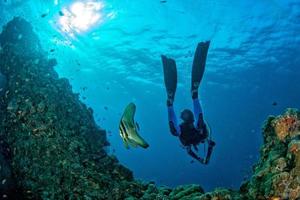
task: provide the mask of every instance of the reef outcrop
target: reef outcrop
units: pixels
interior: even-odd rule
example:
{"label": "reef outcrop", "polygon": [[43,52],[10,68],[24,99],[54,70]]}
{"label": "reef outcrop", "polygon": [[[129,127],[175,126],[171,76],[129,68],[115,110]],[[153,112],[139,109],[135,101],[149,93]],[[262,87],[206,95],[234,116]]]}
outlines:
{"label": "reef outcrop", "polygon": [[249,182],[244,185],[247,192],[246,196],[250,199],[286,199],[295,200],[300,198],[300,113],[297,111],[289,108],[284,114],[276,117],[271,117],[267,120],[263,130],[264,143],[261,149],[261,154],[260,159],[254,168],[253,175]]}
{"label": "reef outcrop", "polygon": [[78,94],[74,94],[67,79],[59,78],[54,69],[56,63],[56,59],[49,59],[47,53],[42,49],[38,37],[34,33],[30,24],[21,18],[15,18],[4,27],[0,37],[0,71],[5,77],[5,89],[0,94],[1,113],[0,132],[0,198],[11,199],[21,197],[25,199],[122,199],[133,200],[140,199],[147,200],[160,199],[187,200],[266,199],[288,199],[295,200],[300,198],[300,113],[296,110],[289,109],[283,115],[269,118],[264,125],[263,132],[264,143],[261,149],[261,156],[259,162],[253,167],[253,176],[236,191],[220,188],[206,194],[199,185],[187,185],[174,188],[158,187],[153,183],[144,183],[134,180],[132,173],[129,169],[119,164],[116,158],[107,154],[103,147],[108,145],[105,131],[98,127],[93,118],[93,111],[79,100]]}
{"label": "reef outcrop", "polygon": [[[46,53],[42,49],[39,41],[30,24],[21,18],[15,18],[5,26],[0,36],[0,72],[8,79],[5,94],[1,96],[1,103],[4,107],[0,129],[0,135],[8,146],[11,155],[9,164],[17,185],[25,199],[74,199],[80,197],[94,199],[123,199],[138,187],[133,181],[132,172],[119,164],[116,158],[107,155],[103,147],[108,145],[105,132],[98,127],[93,118],[92,110],[79,101],[78,94],[74,94],[70,85],[66,79],[60,79],[54,69],[56,61],[48,58]],[[4,186],[7,182],[7,177],[1,177]]]}

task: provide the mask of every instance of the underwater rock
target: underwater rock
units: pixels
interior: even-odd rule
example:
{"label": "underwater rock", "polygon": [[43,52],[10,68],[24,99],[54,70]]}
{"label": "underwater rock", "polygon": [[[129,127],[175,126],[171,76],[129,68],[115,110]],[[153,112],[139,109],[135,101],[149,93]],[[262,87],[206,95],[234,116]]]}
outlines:
{"label": "underwater rock", "polygon": [[[7,90],[2,102],[6,105],[3,111],[3,117],[0,129],[0,136],[4,138],[12,152],[11,162],[12,172],[17,178],[18,187],[22,188],[24,199],[69,199],[82,197],[88,199],[124,199],[132,191],[139,193],[138,188],[133,180],[132,172],[118,164],[118,159],[108,156],[103,147],[109,144],[106,139],[106,133],[97,126],[93,118],[92,111],[79,101],[78,95],[74,94],[68,80],[59,78],[53,67],[57,61],[47,59],[47,55],[41,48],[38,38],[34,33],[30,24],[21,18],[15,18],[4,27],[0,37],[1,50],[0,55],[0,70],[7,79]],[[135,190],[126,191],[134,186]]]}
{"label": "underwater rock", "polygon": [[40,43],[30,24],[21,18],[15,18],[4,27],[0,37],[0,70],[7,81],[5,92],[1,97],[3,107],[0,111],[0,138],[4,141],[9,153],[2,149],[0,153],[0,163],[2,171],[0,171],[0,193],[5,196],[0,197],[9,199],[16,198],[3,192],[14,191],[25,199],[91,199],[162,200],[192,200],[267,199],[288,199],[295,200],[300,198],[300,135],[299,131],[300,117],[299,111],[290,109],[281,116],[269,118],[264,125],[263,134],[264,143],[261,149],[259,162],[255,166],[253,170],[253,176],[236,191],[219,188],[206,194],[199,185],[187,185],[174,188],[158,187],[153,183],[144,183],[134,180],[132,172],[124,166],[120,165],[115,157],[108,155],[104,149],[109,144],[106,138],[106,132],[97,126],[93,118],[93,111],[79,100],[79,95],[72,92],[72,88],[67,79],[60,78],[53,68],[57,63],[55,59],[49,60],[47,53],[42,50]]}
{"label": "underwater rock", "polygon": [[290,109],[291,110],[287,110],[285,114],[277,117],[275,118],[273,122],[273,126],[275,130],[275,132],[280,140],[283,140],[287,138],[285,137],[293,137],[299,135],[300,135],[300,116],[298,116],[297,112],[294,111]]}
{"label": "underwater rock", "polygon": [[0,107],[1,111],[3,109],[5,105],[4,102],[4,97],[6,92],[7,86],[7,80],[6,76],[4,76],[0,71]]}
{"label": "underwater rock", "polygon": [[15,179],[13,176],[12,171],[10,160],[10,150],[8,146],[3,139],[3,138],[0,137],[0,199],[2,199],[8,197],[15,197],[16,195],[16,191],[17,187]]}
{"label": "underwater rock", "polygon": [[276,117],[271,117],[267,120],[263,130],[264,136],[264,144],[261,149],[261,156],[259,161],[256,165],[254,169],[253,175],[247,184],[246,195],[248,199],[286,199],[295,200],[300,198],[300,165],[299,136],[299,132],[300,114],[298,110],[288,109],[283,115]]}
{"label": "underwater rock", "polygon": [[4,96],[2,95],[5,94],[7,84],[7,80],[5,76],[0,72],[0,96]]}
{"label": "underwater rock", "polygon": [[204,192],[204,190],[198,185],[183,185],[185,186],[180,186],[173,189],[171,193],[169,195],[170,198],[175,200],[184,199],[192,199],[198,197],[200,197]]}

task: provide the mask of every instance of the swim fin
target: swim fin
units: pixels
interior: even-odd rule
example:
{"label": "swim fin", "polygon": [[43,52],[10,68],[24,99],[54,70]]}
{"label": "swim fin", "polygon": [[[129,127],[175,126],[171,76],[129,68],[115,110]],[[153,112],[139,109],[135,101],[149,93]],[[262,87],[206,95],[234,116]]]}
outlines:
{"label": "swim fin", "polygon": [[198,89],[204,73],[207,55],[210,44],[210,41],[205,41],[207,42],[200,42],[197,47],[195,52],[192,69],[192,77],[191,90],[193,98],[197,98],[198,96]]}
{"label": "swim fin", "polygon": [[172,105],[174,100],[177,86],[177,72],[176,63],[174,59],[168,58],[166,56],[162,55],[161,57],[162,59],[164,76],[164,80],[168,98],[168,103]]}

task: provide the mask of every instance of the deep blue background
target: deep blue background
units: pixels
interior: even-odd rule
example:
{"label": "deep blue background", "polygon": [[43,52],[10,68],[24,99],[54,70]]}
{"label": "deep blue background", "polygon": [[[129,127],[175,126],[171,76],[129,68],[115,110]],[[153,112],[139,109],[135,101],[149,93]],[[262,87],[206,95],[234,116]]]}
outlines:
{"label": "deep blue background", "polygon": [[[83,101],[94,109],[96,119],[98,124],[109,131],[109,140],[112,146],[107,149],[119,158],[120,162],[133,170],[136,178],[144,180],[153,180],[160,184],[175,186],[179,184],[194,183],[201,184],[207,191],[220,186],[238,188],[242,180],[250,174],[252,165],[257,161],[261,142],[261,129],[263,122],[269,114],[280,114],[288,107],[300,108],[300,35],[300,3],[296,0],[225,1],[195,0],[168,0],[166,4],[156,0],[104,0],[103,21],[88,32],[77,34],[73,38],[61,30],[58,21],[60,17],[58,12],[75,1],[58,1],[58,6],[52,1],[20,1],[7,0],[0,3],[0,21],[2,26],[14,16],[22,16],[31,22],[40,39],[45,51],[56,50],[48,55],[57,58],[59,64],[56,69],[60,76],[69,79],[75,92],[80,93]],[[166,97],[164,88],[160,55],[164,54],[176,58],[178,65],[179,85],[174,106],[178,113],[184,108],[192,106],[189,89],[192,58],[197,42],[211,39],[211,47],[208,55],[207,68],[200,92],[205,118],[213,128],[213,136],[217,144],[210,165],[204,166],[197,163],[190,163],[191,159],[180,146],[179,140],[169,134],[165,103]],[[131,101],[137,104],[136,118],[141,128],[141,135],[151,144],[149,149],[125,149],[119,136],[118,125],[121,114],[126,105]],[[277,102],[278,106],[272,106],[273,102]],[[40,16],[47,12],[46,18]]]}

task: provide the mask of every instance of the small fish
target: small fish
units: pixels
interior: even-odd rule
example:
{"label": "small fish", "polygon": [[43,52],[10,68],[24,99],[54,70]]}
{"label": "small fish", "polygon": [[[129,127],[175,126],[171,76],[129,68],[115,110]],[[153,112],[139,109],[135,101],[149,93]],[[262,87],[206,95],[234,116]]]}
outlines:
{"label": "small fish", "polygon": [[55,49],[51,49],[50,51],[51,53],[55,51]]}
{"label": "small fish", "polygon": [[120,121],[119,130],[120,135],[126,148],[129,149],[129,146],[135,147],[140,146],[144,148],[148,148],[149,146],[147,142],[138,134],[139,127],[138,127],[137,123],[134,122],[134,117],[136,109],[136,107],[134,103],[130,103],[125,109]]}
{"label": "small fish", "polygon": [[105,108],[103,109],[108,110],[108,107],[106,106],[103,107]]}
{"label": "small fish", "polygon": [[85,86],[81,88],[83,89],[81,90],[86,91],[87,89],[87,87]]}
{"label": "small fish", "polygon": [[61,11],[59,11],[59,15],[62,16],[64,16],[64,13]]}
{"label": "small fish", "polygon": [[160,0],[160,3],[167,3],[167,0]]}
{"label": "small fish", "polygon": [[278,104],[278,103],[274,101],[272,104],[273,106],[277,106]]}
{"label": "small fish", "polygon": [[48,14],[49,13],[45,13],[40,16],[43,18],[45,18]]}
{"label": "small fish", "polygon": [[76,63],[79,67],[81,65],[79,61],[77,60],[75,60]]}

